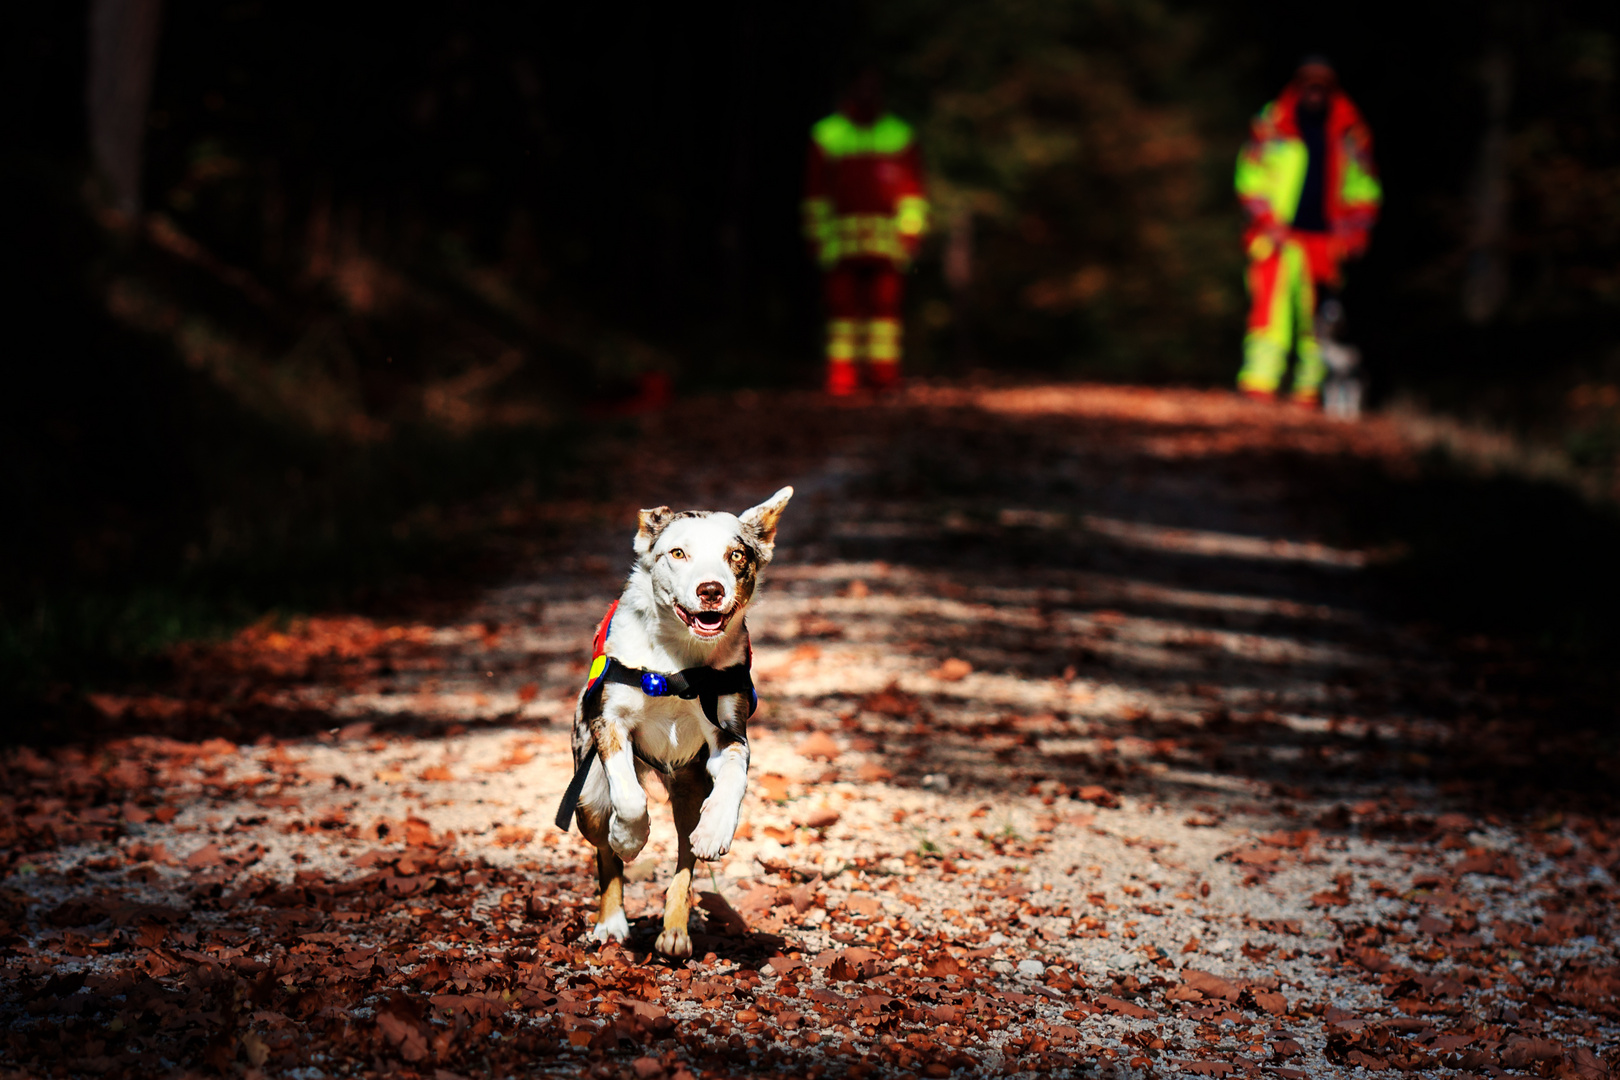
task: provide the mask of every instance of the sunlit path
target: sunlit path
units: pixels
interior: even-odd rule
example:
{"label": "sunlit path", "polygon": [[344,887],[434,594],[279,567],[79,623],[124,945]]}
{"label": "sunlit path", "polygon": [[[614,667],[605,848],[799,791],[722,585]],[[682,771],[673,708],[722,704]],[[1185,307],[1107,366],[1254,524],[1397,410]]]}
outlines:
{"label": "sunlit path", "polygon": [[[8,754],[5,1012],[18,1048],[49,1046],[77,1072],[149,1071],[159,1039],[217,1040],[218,1068],[323,1075],[445,1068],[678,1075],[687,1072],[973,1075],[1094,1068],[1096,1075],[1347,1076],[1382,1070],[1605,1076],[1617,1042],[1613,822],[1587,809],[1506,805],[1485,781],[1486,758],[1528,769],[1560,736],[1523,743],[1443,641],[1381,615],[1371,574],[1398,552],[1347,546],[1316,519],[1308,468],[1399,466],[1411,449],[1381,421],[1350,427],[1213,394],[1084,386],[991,391],[920,388],[894,401],[832,408],[809,396],[753,397],[747,455],[716,462],[664,417],[604,452],[600,501],[558,507],[544,557],[448,618],[389,622],[338,612],[180,651],[170,685],[95,701],[117,735],[97,746]],[[786,482],[800,490],[751,624],[762,706],[740,839],[706,879],[708,919],[691,965],[648,956],[675,841],[665,810],[630,876],[631,947],[594,950],[582,938],[593,909],[584,841],[549,824],[570,772],[567,732],[593,626],[618,586],[638,505],[746,506]],[[351,1061],[316,1055],[314,1034],[355,1048]],[[148,1040],[86,1033],[115,1024]],[[227,1009],[227,1030],[196,1018]]]}

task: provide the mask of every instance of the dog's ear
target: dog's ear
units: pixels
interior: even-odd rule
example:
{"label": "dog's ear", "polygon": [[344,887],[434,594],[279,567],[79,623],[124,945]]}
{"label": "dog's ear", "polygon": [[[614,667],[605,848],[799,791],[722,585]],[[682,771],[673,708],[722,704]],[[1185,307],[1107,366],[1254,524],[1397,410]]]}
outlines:
{"label": "dog's ear", "polygon": [[638,531],[634,543],[634,551],[639,556],[645,556],[650,552],[658,537],[676,515],[668,506],[660,506],[652,509],[643,509],[639,511]]}
{"label": "dog's ear", "polygon": [[785,486],[779,490],[768,500],[744,512],[740,518],[744,527],[760,547],[763,559],[768,560],[772,555],[778,522],[782,512],[793,494],[792,486]]}

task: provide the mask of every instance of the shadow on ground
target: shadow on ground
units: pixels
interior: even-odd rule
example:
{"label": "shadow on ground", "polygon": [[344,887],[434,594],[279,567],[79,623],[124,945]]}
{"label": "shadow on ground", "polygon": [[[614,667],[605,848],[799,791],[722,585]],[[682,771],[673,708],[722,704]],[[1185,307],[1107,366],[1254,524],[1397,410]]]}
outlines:
{"label": "shadow on ground", "polygon": [[[988,1059],[987,1031],[917,1051],[935,1008],[989,1008],[861,965],[911,948],[951,992],[1007,973],[982,969],[995,946],[955,952],[884,914],[889,897],[851,901],[830,941],[872,956],[834,955],[810,925],[785,931],[781,893],[748,891],[738,902],[769,928],[700,938],[715,960],[649,968],[643,920],[630,950],[581,951],[591,883],[573,841],[525,824],[566,782],[566,732],[591,630],[617,587],[638,505],[743,506],[788,481],[798,488],[754,626],[763,761],[795,744],[802,778],[762,771],[754,796],[771,815],[841,790],[843,811],[937,798],[936,819],[898,808],[882,841],[775,818],[739,844],[724,872],[825,885],[840,875],[951,879],[977,859],[1011,860],[994,887],[1017,908],[1016,863],[1039,864],[1054,829],[1101,836],[1093,815],[1123,807],[1135,829],[1162,818],[1211,836],[1210,855],[1258,898],[1278,866],[1326,865],[1308,850],[1398,843],[1427,856],[1465,849],[1446,889],[1471,872],[1518,878],[1519,862],[1473,847],[1473,829],[1532,829],[1535,852],[1606,851],[1616,769],[1613,513],[1542,487],[1473,477],[1451,463],[1421,459],[1388,422],[1348,427],[1211,394],[1094,387],[937,388],[840,408],[795,395],[752,399],[751,455],[721,462],[695,452],[678,417],[649,417],[636,438],[601,446],[592,499],[528,505],[501,536],[520,553],[506,577],[403,617],[337,613],[250,626],[225,640],[177,646],[160,677],[76,697],[4,754],[7,987],[14,1059],[135,1068],[165,1043],[192,1064],[308,1066],[312,1045],[382,1063],[469,1069],[530,1057],[654,1055],[662,1072],[716,1052],[731,1067],[968,1068]],[[1061,933],[1030,907],[1008,925],[1048,950],[1110,934],[1065,906]],[[812,1031],[811,1008],[834,1010],[838,1052],[759,1029],[755,998]],[[1132,902],[1186,870],[1159,841],[1120,839],[1145,859]],[[1603,921],[1583,899],[1580,914],[1545,923],[1549,948]],[[1319,905],[1349,906],[1365,872],[1347,869]],[[1117,976],[1105,1001],[1149,1000],[1151,982]],[[732,1019],[700,1023],[657,1002],[695,1001]],[[1013,829],[1010,807],[1028,804],[1031,835]],[[1274,849],[1236,847],[1264,826]],[[1036,1064],[1052,1039],[1019,1042]],[[895,846],[912,819],[932,832]],[[801,977],[813,1004],[787,1006]],[[882,989],[834,992],[843,978]]]}

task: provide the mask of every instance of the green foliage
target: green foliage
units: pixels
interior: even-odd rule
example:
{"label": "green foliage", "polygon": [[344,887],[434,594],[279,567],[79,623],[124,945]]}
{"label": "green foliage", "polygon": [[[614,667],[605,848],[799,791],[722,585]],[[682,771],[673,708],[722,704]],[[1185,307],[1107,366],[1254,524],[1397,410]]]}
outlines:
{"label": "green foliage", "polygon": [[[576,426],[546,393],[552,384],[523,370],[520,336],[490,306],[430,284],[399,284],[417,303],[363,313],[345,301],[272,290],[218,265],[161,219],[139,235],[108,232],[93,224],[63,177],[10,164],[0,170],[0,193],[35,210],[6,220],[0,253],[33,346],[0,404],[1,493],[23,526],[0,535],[0,709],[15,717],[45,697],[135,674],[175,641],[217,635],[265,615],[383,598],[416,578],[458,582],[490,554],[490,539],[570,465]],[[421,306],[437,309],[416,364],[393,364],[385,339],[409,337]]]}
{"label": "green foliage", "polygon": [[[1437,405],[1536,432],[1613,485],[1620,474],[1620,199],[1616,6],[1492,4],[1489,19],[1394,4],[1359,10],[1185,0],[914,0],[735,9],[446,7],[389,29],[364,10],[183,2],[168,6],[146,146],[149,221],[123,235],[101,228],[83,206],[83,94],[82,19],[71,6],[17,5],[0,162],[0,269],[9,283],[14,362],[0,406],[0,497],[23,524],[0,542],[0,684],[36,687],[127,669],[177,638],[219,632],[268,610],[314,606],[440,565],[472,529],[466,508],[551,484],[581,400],[611,398],[649,372],[677,372],[686,388],[781,384],[811,377],[818,353],[815,275],[795,215],[809,125],[832,105],[834,73],[869,58],[889,71],[891,106],[917,127],[931,172],[936,232],[911,286],[910,370],[974,368],[1229,384],[1245,307],[1231,166],[1251,113],[1278,90],[1300,51],[1328,48],[1373,127],[1390,201],[1347,300],[1375,395],[1400,386]],[[1485,128],[1480,59],[1495,49],[1510,61],[1508,295],[1493,325],[1466,327],[1458,298],[1470,255],[1472,173]]]}
{"label": "green foliage", "polygon": [[971,323],[977,350],[1030,366],[1100,375],[1224,377],[1231,358],[1209,344],[1233,337],[1243,306],[1238,214],[1230,189],[1231,161],[1243,132],[1243,111],[1219,71],[1198,63],[1206,37],[1201,16],[1154,0],[938,4],[915,1],[883,5],[875,14],[874,35],[897,53],[898,95],[925,118],[921,126],[941,233],[972,225],[972,284],[930,320],[939,331],[962,319]]}
{"label": "green foliage", "polygon": [[1518,42],[1512,56],[1518,107],[1508,133],[1507,166],[1514,200],[1506,243],[1514,279],[1504,316],[1516,322],[1620,313],[1620,150],[1620,128],[1614,113],[1620,102],[1620,72],[1616,68],[1617,30],[1571,22],[1536,26]]}

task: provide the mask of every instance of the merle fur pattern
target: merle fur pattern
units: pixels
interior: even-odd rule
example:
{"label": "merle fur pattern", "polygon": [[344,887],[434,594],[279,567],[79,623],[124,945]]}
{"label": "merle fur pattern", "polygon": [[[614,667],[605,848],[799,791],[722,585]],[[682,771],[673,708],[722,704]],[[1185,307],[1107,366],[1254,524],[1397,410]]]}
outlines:
{"label": "merle fur pattern", "polygon": [[[665,777],[678,836],[677,871],[666,895],[664,925],[655,947],[666,956],[685,957],[693,953],[688,928],[694,862],[721,858],[731,846],[746,785],[749,754],[746,730],[749,703],[745,694],[721,696],[715,724],[709,721],[697,700],[647,696],[637,688],[609,683],[604,686],[600,716],[586,718],[582,696],[575,715],[573,746],[576,768],[593,752],[601,762],[590,769],[577,809],[580,832],[596,846],[601,905],[592,938],[623,941],[629,930],[623,906],[623,866],[641,853],[651,827],[644,781],[651,770],[632,750],[673,767]],[[745,611],[772,556],[778,520],[793,492],[788,486],[741,515],[707,511],[672,512],[667,506],[641,511],[634,546],[636,558],[617,608],[606,643],[606,654],[629,667],[668,673],[705,665],[722,670],[749,658]]]}

